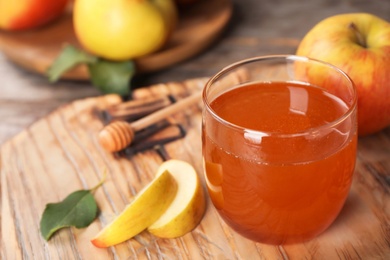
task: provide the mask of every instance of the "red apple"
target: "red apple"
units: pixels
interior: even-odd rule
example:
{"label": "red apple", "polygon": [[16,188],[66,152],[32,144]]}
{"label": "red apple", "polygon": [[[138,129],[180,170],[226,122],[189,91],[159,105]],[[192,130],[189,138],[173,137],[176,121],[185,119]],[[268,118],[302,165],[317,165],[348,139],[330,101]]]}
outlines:
{"label": "red apple", "polygon": [[16,0],[18,1],[10,0],[0,0],[0,29],[13,31],[16,30],[23,30],[35,28],[46,24],[52,21],[60,16],[63,12],[67,6],[68,0]]}
{"label": "red apple", "polygon": [[380,18],[370,14],[364,13],[355,13],[351,14],[342,14],[330,17],[320,22],[311,29],[302,40],[297,50],[297,55],[306,56],[328,62],[338,67],[348,74],[354,82],[356,86],[358,94],[358,131],[360,136],[368,135],[379,131],[390,125],[390,23]]}

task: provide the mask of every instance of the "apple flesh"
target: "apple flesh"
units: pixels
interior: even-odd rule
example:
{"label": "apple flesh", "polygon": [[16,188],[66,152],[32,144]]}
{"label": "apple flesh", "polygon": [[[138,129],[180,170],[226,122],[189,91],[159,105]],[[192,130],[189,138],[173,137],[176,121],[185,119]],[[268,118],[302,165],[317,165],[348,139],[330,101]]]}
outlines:
{"label": "apple flesh", "polygon": [[170,206],[167,209],[152,225],[147,228],[149,232],[156,236],[166,238],[174,238],[182,236],[193,230],[200,222],[204,214],[206,208],[206,204],[204,192],[201,182],[197,173],[191,165],[184,161],[171,159],[165,162],[160,166],[157,172],[158,176],[166,171],[170,172],[178,184],[178,190],[176,195]]}
{"label": "apple flesh", "polygon": [[64,11],[67,5],[68,0],[20,0],[16,1],[8,0],[0,0],[0,29],[12,31],[19,30],[24,30],[36,28],[47,24],[60,16]]}
{"label": "apple flesh", "polygon": [[348,74],[355,84],[357,89],[358,97],[358,130],[359,136],[363,136],[375,133],[385,128],[390,125],[390,23],[380,18],[370,14],[364,13],[356,13],[352,14],[344,14],[333,16],[321,21],[310,30],[305,36],[298,47],[296,54],[328,62],[338,67]]}
{"label": "apple flesh", "polygon": [[95,246],[103,248],[115,245],[130,239],[144,230],[157,220],[169,206],[177,193],[178,187],[174,177],[167,171],[165,171],[158,176],[142,190],[138,193],[133,202],[129,204],[119,216],[118,216],[95,236],[91,241]]}

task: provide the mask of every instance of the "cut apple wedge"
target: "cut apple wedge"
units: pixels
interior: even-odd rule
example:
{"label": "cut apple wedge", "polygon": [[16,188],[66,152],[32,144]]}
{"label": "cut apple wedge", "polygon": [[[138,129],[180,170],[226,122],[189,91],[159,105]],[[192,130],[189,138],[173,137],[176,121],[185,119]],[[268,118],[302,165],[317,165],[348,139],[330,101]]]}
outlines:
{"label": "cut apple wedge", "polygon": [[173,238],[182,236],[191,231],[199,224],[205,212],[206,204],[204,192],[200,179],[194,168],[189,164],[180,160],[170,160],[163,163],[159,168],[157,172],[157,177],[166,171],[170,172],[178,184],[178,190],[174,199],[170,205],[166,210],[152,225],[148,227],[148,231],[156,236],[166,238]]}
{"label": "cut apple wedge", "polygon": [[132,202],[126,207],[122,213],[96,235],[91,241],[96,247],[107,247],[121,243],[133,237],[143,231],[158,219],[166,210],[170,206],[172,201],[174,200],[178,190],[178,186],[175,177],[167,171],[163,171],[153,179],[153,181],[146,186],[137,194]]}

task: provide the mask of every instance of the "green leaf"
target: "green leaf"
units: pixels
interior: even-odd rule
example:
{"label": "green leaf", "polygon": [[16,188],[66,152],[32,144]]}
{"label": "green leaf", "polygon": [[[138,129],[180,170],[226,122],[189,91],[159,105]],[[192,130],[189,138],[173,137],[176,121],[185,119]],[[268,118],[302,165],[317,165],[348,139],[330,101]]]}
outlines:
{"label": "green leaf", "polygon": [[89,190],[82,190],[76,191],[67,196],[62,202],[47,204],[42,216],[40,224],[40,230],[43,237],[48,241],[55,232],[60,229],[66,227],[74,226],[77,228],[87,227],[96,217],[98,210],[96,202],[92,194],[104,183],[107,175],[106,169],[105,169],[101,180],[96,186]]}
{"label": "green leaf", "polygon": [[93,196],[89,190],[80,190],[72,193],[61,202],[57,203],[53,203],[47,204],[42,216],[40,224],[40,228],[42,236],[47,240],[58,230],[65,227],[75,226],[76,228],[80,228],[87,227],[96,217],[98,210],[97,205]]}
{"label": "green leaf", "polygon": [[104,93],[116,93],[120,95],[128,95],[130,91],[130,81],[132,77],[135,73],[135,66],[134,62],[130,61],[116,62],[104,60],[100,59],[98,62],[89,64],[88,67],[91,78],[92,84],[100,89]]}
{"label": "green leaf", "polygon": [[49,68],[48,67],[47,74],[49,81],[54,82],[58,80],[62,74],[79,64],[85,63],[88,64],[92,64],[98,61],[98,58],[83,51],[78,49],[71,45],[67,45]]}
{"label": "green leaf", "polygon": [[130,91],[130,81],[135,73],[136,69],[134,62],[130,60],[126,61],[109,61],[92,55],[71,45],[67,45],[49,68],[47,71],[47,75],[50,81],[53,82],[57,81],[61,76],[61,75],[79,64],[84,64],[88,66],[89,74],[92,84],[104,93],[115,93],[121,95],[128,95]]}

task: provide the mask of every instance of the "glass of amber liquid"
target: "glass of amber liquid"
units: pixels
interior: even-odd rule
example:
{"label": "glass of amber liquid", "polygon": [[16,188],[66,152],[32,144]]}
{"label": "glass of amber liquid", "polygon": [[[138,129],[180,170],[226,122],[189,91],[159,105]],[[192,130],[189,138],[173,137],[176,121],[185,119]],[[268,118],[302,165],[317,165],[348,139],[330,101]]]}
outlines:
{"label": "glass of amber liquid", "polygon": [[243,236],[255,241],[270,244],[280,244],[297,243],[312,239],[328,228],[341,211],[349,192],[355,166],[357,143],[357,94],[354,84],[346,74],[332,65],[304,57],[288,55],[279,55],[251,58],[228,66],[211,78],[207,83],[203,92],[202,146],[205,174],[208,192],[213,203],[220,215],[229,226]]}

